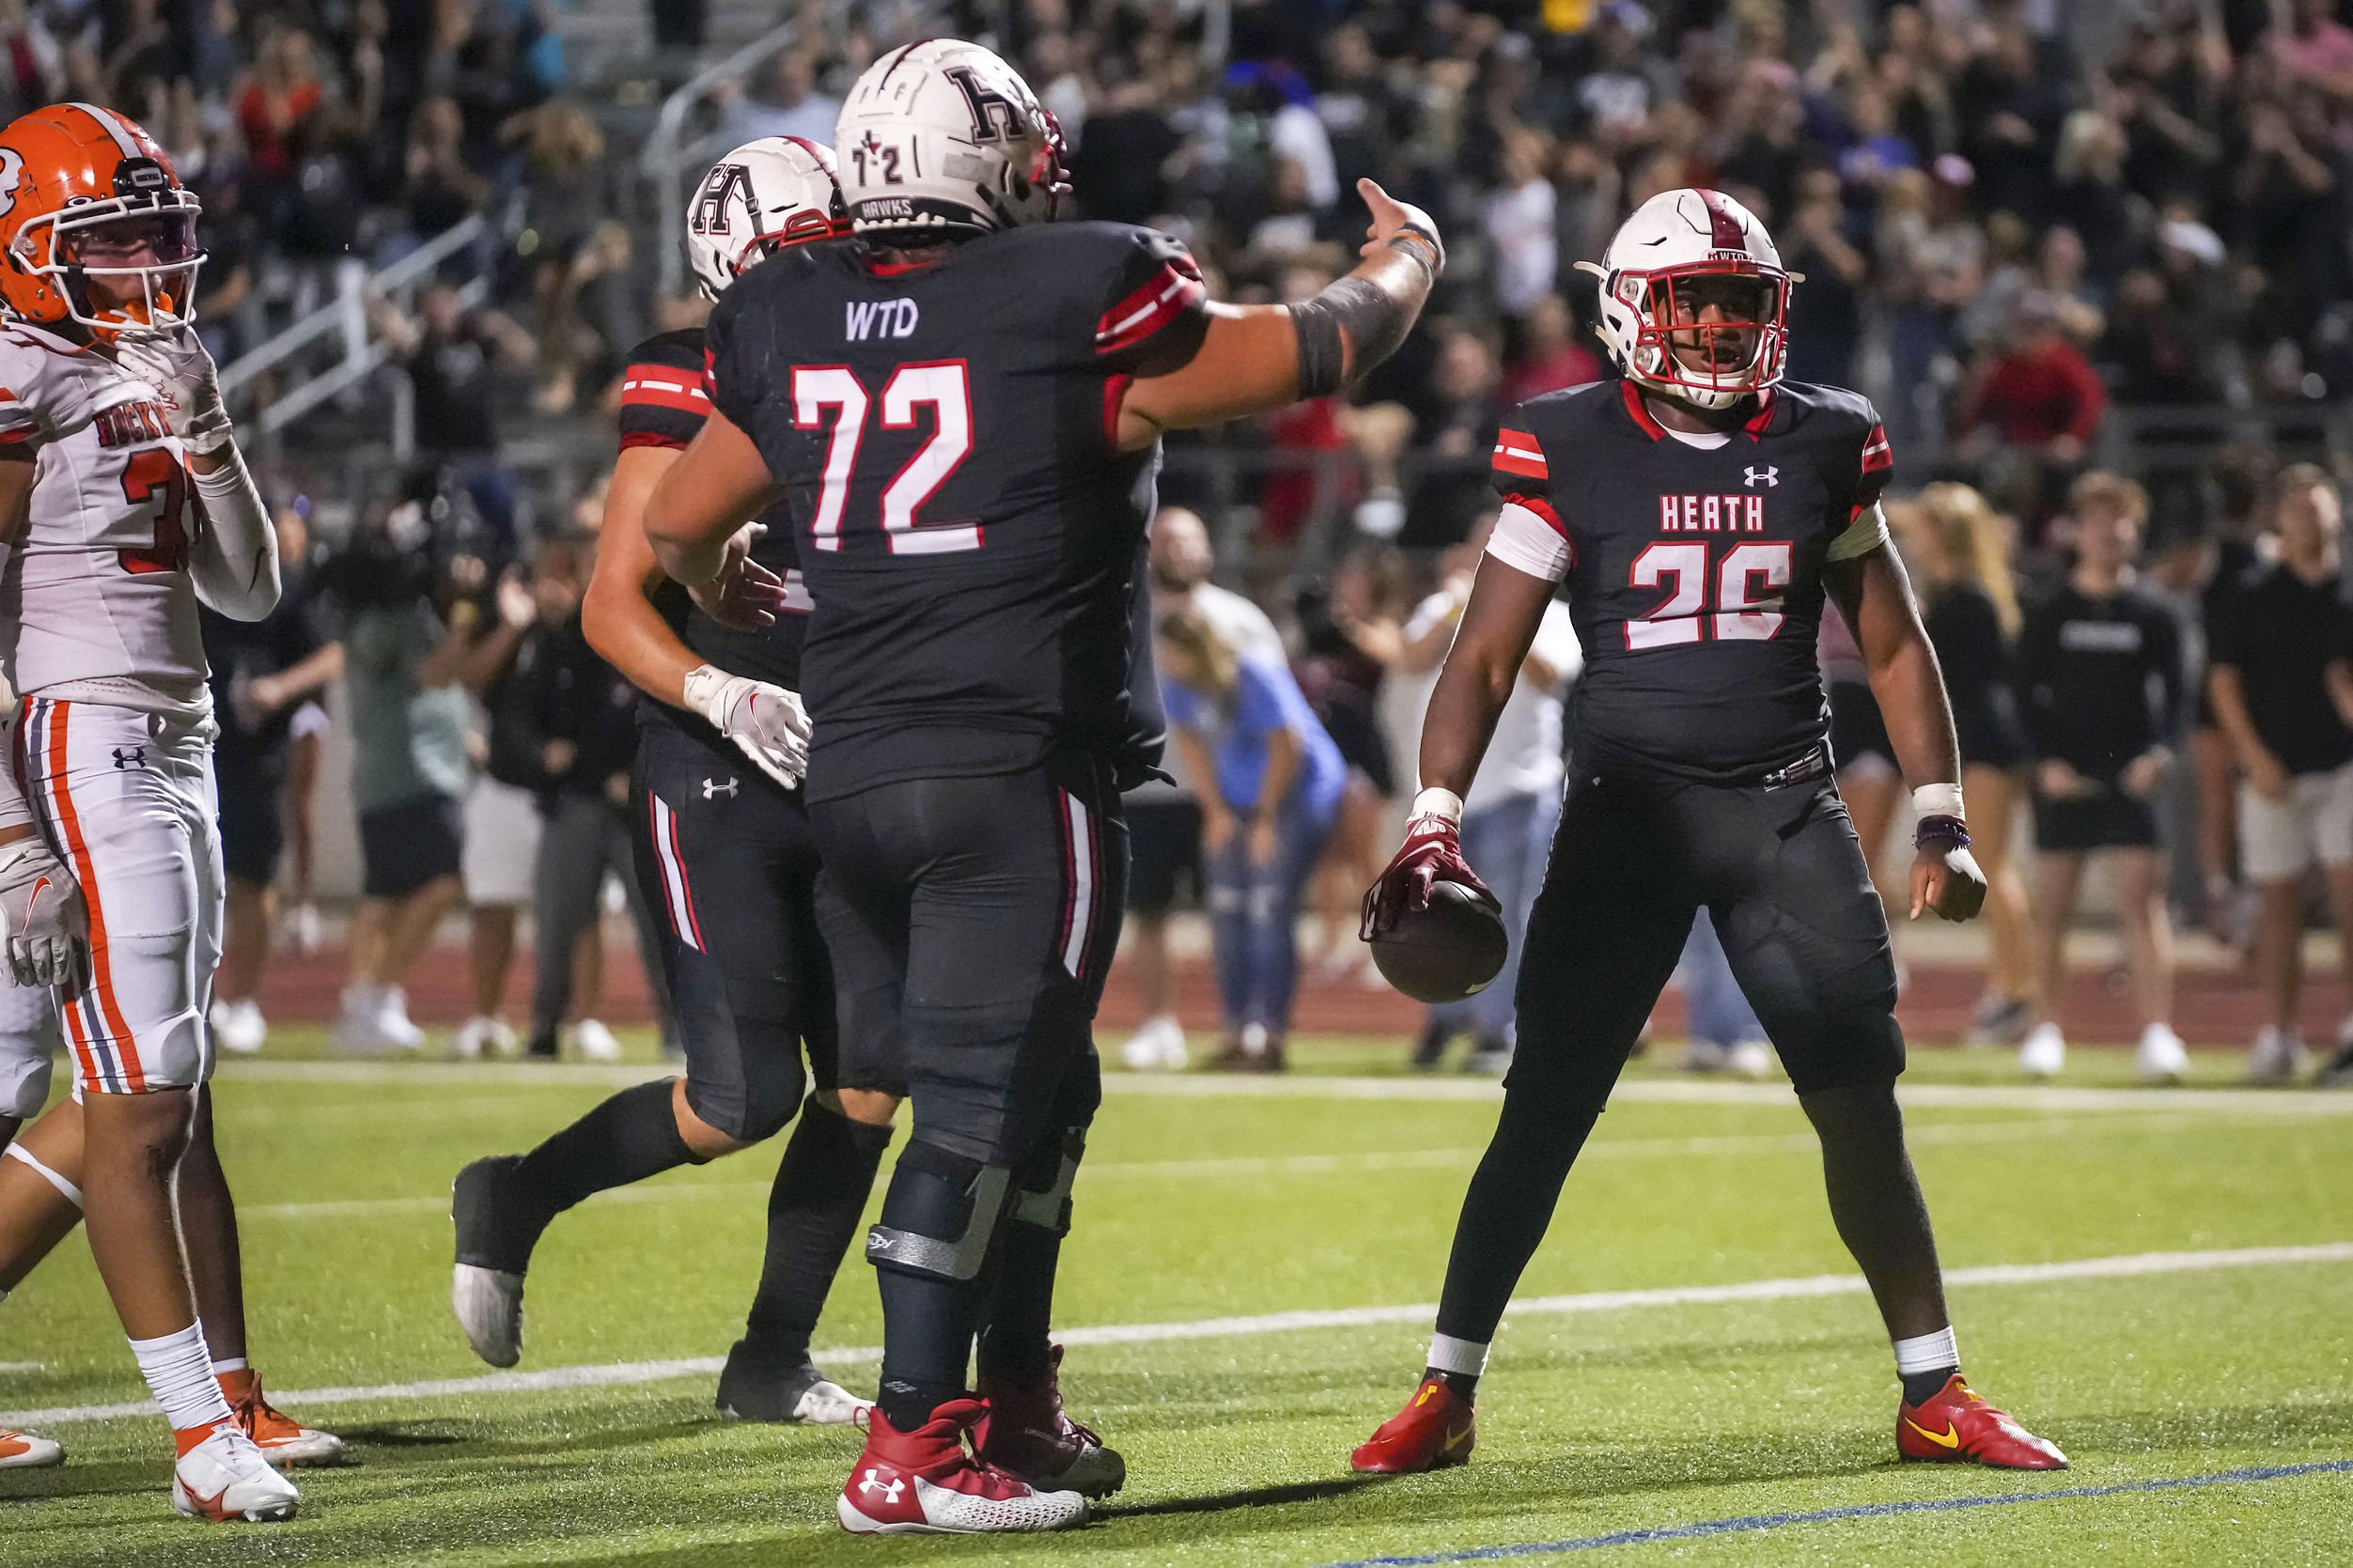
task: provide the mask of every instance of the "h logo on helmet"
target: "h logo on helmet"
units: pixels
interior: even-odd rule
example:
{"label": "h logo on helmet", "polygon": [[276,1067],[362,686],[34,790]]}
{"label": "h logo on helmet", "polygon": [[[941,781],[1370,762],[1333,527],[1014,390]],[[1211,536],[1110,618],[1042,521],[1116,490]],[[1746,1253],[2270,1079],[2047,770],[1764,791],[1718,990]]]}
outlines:
{"label": "h logo on helmet", "polygon": [[1015,104],[1002,94],[979,81],[974,68],[966,65],[948,68],[943,73],[957,86],[965,99],[974,121],[973,139],[977,143],[1019,140],[1021,132],[1021,113]]}
{"label": "h logo on helmet", "polygon": [[748,211],[754,209],[750,172],[743,164],[723,163],[713,167],[707,179],[693,210],[691,221],[693,229],[696,234],[725,236],[731,231],[727,210],[730,198],[740,192]]}

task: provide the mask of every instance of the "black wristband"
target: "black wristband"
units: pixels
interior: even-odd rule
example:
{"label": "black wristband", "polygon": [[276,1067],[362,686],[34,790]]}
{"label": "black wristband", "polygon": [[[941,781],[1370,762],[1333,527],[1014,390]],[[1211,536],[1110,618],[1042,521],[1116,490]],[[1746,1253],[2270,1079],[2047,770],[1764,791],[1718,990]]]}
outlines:
{"label": "black wristband", "polygon": [[1915,850],[1940,848],[1946,851],[1968,848],[1971,842],[1965,825],[1959,818],[1940,815],[1922,817],[1915,829]]}
{"label": "black wristband", "polygon": [[1443,252],[1435,236],[1415,226],[1394,236],[1386,243],[1386,247],[1408,256],[1422,265],[1426,281],[1434,283],[1443,264]]}

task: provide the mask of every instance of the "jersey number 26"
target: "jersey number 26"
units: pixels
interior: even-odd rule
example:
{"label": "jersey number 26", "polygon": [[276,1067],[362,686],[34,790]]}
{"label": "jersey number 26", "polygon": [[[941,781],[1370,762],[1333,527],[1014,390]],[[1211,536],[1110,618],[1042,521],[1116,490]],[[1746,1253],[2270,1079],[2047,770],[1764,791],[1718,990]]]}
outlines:
{"label": "jersey number 26", "polygon": [[[1635,558],[1629,572],[1630,587],[1667,588],[1667,598],[1646,617],[1625,622],[1626,648],[1635,651],[1698,643],[1710,634],[1718,641],[1773,639],[1785,619],[1775,605],[1792,579],[1793,546],[1787,542],[1749,541],[1725,551],[1714,573],[1715,613],[1705,613],[1711,582],[1709,545],[1702,542],[1652,543]],[[1754,592],[1760,577],[1768,593],[1761,597]]]}

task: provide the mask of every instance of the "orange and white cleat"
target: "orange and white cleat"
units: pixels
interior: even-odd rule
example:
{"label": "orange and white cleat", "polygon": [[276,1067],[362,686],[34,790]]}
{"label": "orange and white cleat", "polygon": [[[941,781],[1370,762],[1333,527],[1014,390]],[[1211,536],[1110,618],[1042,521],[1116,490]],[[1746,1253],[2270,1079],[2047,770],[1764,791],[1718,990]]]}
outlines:
{"label": "orange and white cleat", "polygon": [[181,1514],[219,1522],[281,1522],[295,1517],[300,1502],[299,1491],[275,1469],[250,1437],[234,1421],[224,1421],[209,1430],[180,1434],[182,1448],[176,1464],[172,1495],[174,1505]]}
{"label": "orange and white cleat", "polygon": [[977,1459],[965,1448],[966,1434],[988,1411],[979,1400],[958,1400],[937,1407],[930,1421],[906,1434],[895,1430],[879,1405],[867,1412],[868,1439],[837,1499],[837,1516],[844,1529],[856,1533],[985,1533],[1055,1529],[1080,1524],[1088,1516],[1088,1501],[1076,1491],[1044,1489]]}
{"label": "orange and white cleat", "polygon": [[2055,1445],[2024,1430],[2014,1419],[1972,1390],[1956,1372],[1937,1393],[1918,1405],[1901,1404],[1895,1431],[1899,1454],[1904,1461],[1978,1464],[1993,1467],[2034,1470],[2066,1469],[2069,1461]]}
{"label": "orange and white cleat", "polygon": [[53,1440],[24,1432],[0,1429],[0,1467],[44,1467],[61,1464],[65,1457],[62,1446]]}
{"label": "orange and white cleat", "polygon": [[1476,1443],[1474,1408],[1437,1377],[1424,1379],[1410,1402],[1352,1453],[1351,1467],[1357,1472],[1393,1474],[1418,1473],[1466,1464]]}
{"label": "orange and white cleat", "polygon": [[264,1397],[257,1374],[248,1369],[219,1374],[217,1379],[241,1429],[255,1442],[273,1465],[283,1467],[320,1466],[337,1462],[344,1449],[340,1437],[304,1426],[272,1406]]}
{"label": "orange and white cleat", "polygon": [[1057,1381],[1064,1347],[1052,1345],[1047,1370],[1036,1384],[1022,1389],[983,1376],[978,1392],[990,1409],[975,1430],[975,1450],[982,1463],[1010,1472],[1046,1491],[1073,1490],[1093,1500],[1116,1493],[1125,1483],[1123,1456],[1105,1446],[1094,1432],[1070,1418],[1065,1410]]}

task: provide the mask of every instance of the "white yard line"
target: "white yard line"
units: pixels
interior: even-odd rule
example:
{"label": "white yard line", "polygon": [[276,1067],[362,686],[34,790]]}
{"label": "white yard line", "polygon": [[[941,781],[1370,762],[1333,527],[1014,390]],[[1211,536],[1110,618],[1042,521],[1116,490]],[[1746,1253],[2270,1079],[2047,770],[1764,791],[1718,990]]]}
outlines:
{"label": "white yard line", "polygon": [[[1093,1160],[1081,1168],[1086,1181],[1182,1177],[1221,1178],[1397,1170],[1453,1169],[1475,1162],[1485,1147],[1472,1145],[1412,1150],[1155,1160]],[[2008,1142],[2061,1134],[2077,1137],[2143,1134],[2153,1130],[2210,1124],[2212,1117],[2154,1113],[2141,1116],[2043,1117],[1909,1127],[1907,1140],[1911,1147]],[[1585,1147],[1580,1162],[1599,1158],[1684,1157],[1784,1153],[1811,1156],[1819,1148],[1815,1134],[1803,1133],[1597,1140]],[[245,1219],[305,1220],[446,1212],[449,1198],[444,1194],[240,1204],[239,1215]],[[766,1178],[662,1183],[606,1190],[588,1201],[600,1203],[669,1203],[768,1191]]]}
{"label": "white yard line", "polygon": [[[2353,1094],[2264,1090],[1907,1083],[1899,1096],[1910,1108],[2073,1111],[2139,1110],[2226,1111],[2286,1117],[2353,1115]],[[626,1086],[671,1074],[672,1069],[654,1063],[626,1064],[266,1060],[222,1063],[222,1079],[330,1084],[467,1085],[485,1088]],[[1104,1075],[1105,1092],[1115,1096],[1205,1098],[1222,1097],[1496,1102],[1501,1099],[1501,1085],[1491,1079],[1451,1077],[1226,1076],[1196,1073],[1159,1075],[1114,1072]],[[1637,1079],[1620,1082],[1612,1097],[1622,1103],[1760,1105],[1791,1105],[1795,1094],[1784,1082],[1747,1083],[1699,1079]]]}
{"label": "white yard line", "polygon": [[[402,1383],[273,1391],[273,1404],[304,1406],[404,1402],[499,1393],[631,1385],[715,1374],[723,1363],[717,1357],[583,1365]],[[1982,1265],[1947,1270],[1948,1286],[2016,1285],[2353,1262],[2353,1241],[2313,1245],[2142,1253],[2033,1264]],[[1058,1338],[1067,1345],[1146,1344],[1325,1329],[1426,1324],[1436,1314],[1435,1303],[1285,1312],[1175,1322],[1080,1327],[1060,1331]],[[1861,1295],[1867,1289],[1858,1274],[1845,1273],[1705,1285],[1588,1293],[1519,1299],[1508,1309],[1511,1316],[1580,1314],[1613,1311]],[[0,1412],[0,1426],[34,1428],[154,1414],[154,1405],[142,1402]],[[878,1360],[880,1346],[821,1348],[816,1355],[830,1364]]]}

